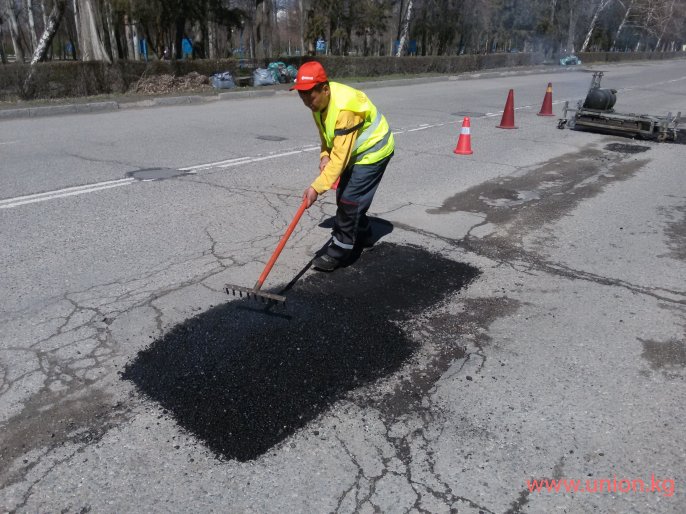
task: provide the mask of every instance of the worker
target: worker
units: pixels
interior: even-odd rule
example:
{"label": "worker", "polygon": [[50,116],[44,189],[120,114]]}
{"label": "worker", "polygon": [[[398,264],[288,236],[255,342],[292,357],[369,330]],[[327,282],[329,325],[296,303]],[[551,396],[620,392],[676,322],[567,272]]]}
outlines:
{"label": "worker", "polygon": [[304,192],[303,199],[309,208],[320,195],[337,185],[336,194],[337,208],[331,242],[324,253],[313,260],[313,268],[323,271],[332,271],[346,262],[355,248],[369,245],[373,241],[370,224],[366,214],[385,170],[394,152],[394,139],[386,119],[377,109],[363,92],[329,80],[320,62],[312,61],[303,64],[298,70],[292,90],[297,90],[302,101],[311,111],[321,139],[321,149],[319,167],[320,174]]}

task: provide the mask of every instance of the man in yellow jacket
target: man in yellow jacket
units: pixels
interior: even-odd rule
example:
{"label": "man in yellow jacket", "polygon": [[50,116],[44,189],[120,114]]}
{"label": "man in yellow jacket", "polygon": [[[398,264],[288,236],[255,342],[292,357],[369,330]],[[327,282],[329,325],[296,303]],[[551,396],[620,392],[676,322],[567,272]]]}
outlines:
{"label": "man in yellow jacket", "polygon": [[331,244],[327,248],[326,253],[313,260],[313,267],[323,271],[332,271],[344,263],[356,246],[365,245],[371,240],[371,228],[366,215],[387,165],[394,153],[394,139],[386,119],[376,108],[364,93],[342,84],[329,81],[324,69],[318,62],[312,61],[303,64],[298,71],[295,84],[290,90],[297,90],[302,101],[311,111],[321,139],[320,174],[302,195],[309,208],[321,194],[332,188],[339,181],[336,191],[337,209]]}

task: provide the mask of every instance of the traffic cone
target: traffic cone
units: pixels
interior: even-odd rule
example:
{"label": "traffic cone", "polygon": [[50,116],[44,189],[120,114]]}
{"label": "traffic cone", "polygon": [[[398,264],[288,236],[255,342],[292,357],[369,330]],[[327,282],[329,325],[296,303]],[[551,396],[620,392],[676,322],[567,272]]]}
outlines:
{"label": "traffic cone", "polygon": [[471,147],[470,122],[470,117],[464,117],[460,133],[456,147],[454,150],[454,153],[460,155],[468,155],[473,154]]}
{"label": "traffic cone", "polygon": [[552,110],[552,83],[549,82],[547,88],[544,98],[542,106],[538,116],[555,116]]}
{"label": "traffic cone", "polygon": [[513,89],[510,89],[501,121],[497,128],[508,129],[514,129],[519,128],[514,125],[514,93]]}

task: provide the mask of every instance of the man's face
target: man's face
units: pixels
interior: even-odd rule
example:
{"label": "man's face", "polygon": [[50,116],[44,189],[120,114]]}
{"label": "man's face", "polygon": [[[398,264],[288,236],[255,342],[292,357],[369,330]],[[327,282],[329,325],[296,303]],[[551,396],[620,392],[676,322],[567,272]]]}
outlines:
{"label": "man's face", "polygon": [[309,90],[303,91],[299,90],[298,92],[301,99],[306,106],[314,112],[322,112],[328,105],[330,97],[330,89],[327,83],[322,86],[316,86]]}

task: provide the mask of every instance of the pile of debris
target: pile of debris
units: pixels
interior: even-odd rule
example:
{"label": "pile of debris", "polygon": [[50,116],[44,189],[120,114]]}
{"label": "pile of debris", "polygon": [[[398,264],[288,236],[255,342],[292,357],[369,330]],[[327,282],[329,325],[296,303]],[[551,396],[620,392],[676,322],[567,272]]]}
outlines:
{"label": "pile of debris", "polygon": [[138,81],[129,89],[129,93],[156,94],[161,94],[177,92],[212,90],[209,78],[196,72],[192,72],[184,76],[178,77],[167,74],[145,77],[143,77]]}

